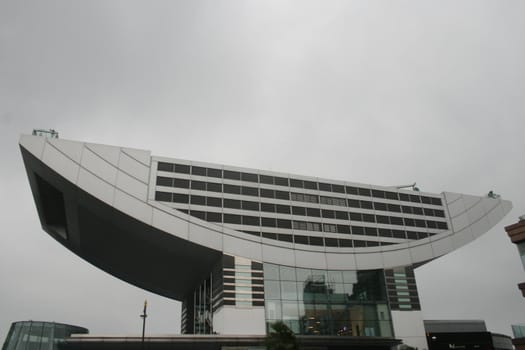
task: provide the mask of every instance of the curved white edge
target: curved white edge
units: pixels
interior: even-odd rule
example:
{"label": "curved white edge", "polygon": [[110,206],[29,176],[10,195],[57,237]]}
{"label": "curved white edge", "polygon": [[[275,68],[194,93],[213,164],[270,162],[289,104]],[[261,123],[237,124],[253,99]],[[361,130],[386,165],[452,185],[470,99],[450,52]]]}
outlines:
{"label": "curved white edge", "polygon": [[19,144],[52,169],[88,193],[128,215],[165,232],[192,242],[227,254],[270,263],[317,269],[355,270],[376,269],[408,265],[428,261],[448,253],[470,242],[495,226],[512,209],[512,202],[505,200],[447,192],[442,194],[448,218],[449,230],[428,238],[386,246],[370,248],[330,248],[299,245],[256,237],[195,218],[153,200],[155,172],[152,167],[151,155],[149,151],[27,135],[21,135]]}

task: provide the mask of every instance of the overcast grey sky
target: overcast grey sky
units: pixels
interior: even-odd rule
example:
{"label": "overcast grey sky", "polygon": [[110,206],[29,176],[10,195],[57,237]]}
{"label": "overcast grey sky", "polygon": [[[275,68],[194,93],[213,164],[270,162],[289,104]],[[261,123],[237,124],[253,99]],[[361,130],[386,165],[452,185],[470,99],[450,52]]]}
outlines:
{"label": "overcast grey sky", "polygon": [[516,247],[510,243],[503,228],[525,213],[525,20],[525,1],[511,1],[415,1],[130,1],[37,1],[0,0],[0,149],[2,162],[0,199],[0,343],[4,338],[11,322],[26,319],[51,320],[87,326],[93,333],[140,333],[140,311],[145,297],[149,302],[148,333],[179,333],[180,304],[135,288],[95,268],[65,249],[41,230],[17,145],[18,136],[35,128],[56,128],[62,138],[150,149],[154,154],[375,184],[390,185],[416,182],[426,192],[452,191],[480,195],[492,190],[513,201],[515,209],[495,228],[475,242],[416,270],[425,319],[485,319],[490,331],[510,334],[510,323],[525,323],[525,302],[515,284],[525,280]]}

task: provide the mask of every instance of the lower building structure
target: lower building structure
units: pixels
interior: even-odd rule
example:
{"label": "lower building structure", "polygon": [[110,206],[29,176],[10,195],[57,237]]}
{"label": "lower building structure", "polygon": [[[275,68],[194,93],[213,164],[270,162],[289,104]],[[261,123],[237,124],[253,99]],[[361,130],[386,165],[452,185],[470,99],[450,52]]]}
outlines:
{"label": "lower building structure", "polygon": [[386,341],[396,344],[395,338],[421,350],[427,347],[414,269],[470,242],[498,223],[513,208],[511,203],[494,194],[475,196],[449,192],[429,193],[418,190],[356,183],[155,156],[150,151],[58,139],[54,133],[51,137],[24,135],[20,140],[21,150],[42,228],[60,243],[92,264],[121,279],[147,290],[182,302],[182,333],[216,336],[245,335],[260,337],[265,335],[273,321],[284,321],[295,334],[306,337],[332,337],[338,343],[342,337]]}
{"label": "lower building structure", "polygon": [[89,333],[88,329],[82,327],[66,324],[53,322],[31,321],[21,321],[12,323],[1,350],[57,350],[62,342],[73,334],[85,334]]}

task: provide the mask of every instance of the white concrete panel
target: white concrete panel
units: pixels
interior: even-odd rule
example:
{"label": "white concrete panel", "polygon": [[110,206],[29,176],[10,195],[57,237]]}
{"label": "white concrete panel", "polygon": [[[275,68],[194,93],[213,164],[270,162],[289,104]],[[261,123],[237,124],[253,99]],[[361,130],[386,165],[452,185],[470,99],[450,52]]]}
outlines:
{"label": "white concrete panel", "polygon": [[438,240],[432,242],[432,248],[434,256],[437,257],[441,256],[450,252],[454,249],[452,239],[449,237],[445,237],[445,238]]}
{"label": "white concrete panel", "polygon": [[296,266],[299,267],[318,269],[325,269],[327,268],[325,256],[324,252],[312,252],[300,250],[296,250],[295,253]]}
{"label": "white concrete panel", "polygon": [[82,142],[72,141],[61,139],[48,138],[48,143],[50,144],[70,158],[77,163],[80,163],[81,158],[84,145]]}
{"label": "white concrete panel", "polygon": [[170,214],[158,209],[153,208],[152,221],[152,226],[158,229],[184,239],[189,239],[189,224],[187,221],[177,218]]}
{"label": "white concrete panel", "polygon": [[222,233],[218,232],[206,228],[196,224],[190,223],[189,228],[189,240],[193,242],[216,250],[221,251],[223,246]]}
{"label": "white concrete panel", "polygon": [[213,314],[213,330],[219,334],[234,335],[265,335],[266,333],[264,309],[263,307],[253,308],[243,308],[232,306],[223,306]]}
{"label": "white concrete panel", "polygon": [[432,248],[430,244],[425,244],[413,247],[409,249],[412,262],[413,263],[422,262],[433,258],[434,257]]}
{"label": "white concrete panel", "polygon": [[451,219],[452,229],[456,232],[460,231],[470,225],[471,223],[467,214],[468,213],[463,213]]}
{"label": "white concrete panel", "polygon": [[47,165],[69,181],[74,184],[77,182],[79,167],[78,163],[73,161],[65,155],[49,144],[45,144],[44,151],[42,157],[42,161]]}
{"label": "white concrete panel", "polygon": [[476,205],[481,202],[482,198],[483,197],[468,195],[463,195],[463,197],[462,198],[466,209],[468,210]]}
{"label": "white concrete panel", "polygon": [[142,201],[147,202],[148,187],[149,186],[145,184],[121,171],[118,171],[117,180],[116,186],[123,191],[135,197],[136,197]]}
{"label": "white concrete panel", "polygon": [[149,172],[150,168],[137,161],[126,154],[121,152],[119,163],[119,168],[123,171],[145,183],[149,183]]}
{"label": "white concrete panel", "polygon": [[485,209],[481,202],[480,202],[468,209],[468,214],[470,222],[474,222],[478,220],[486,215]]}
{"label": "white concrete panel", "polygon": [[461,194],[457,193],[449,192],[445,192],[443,193],[445,197],[444,203],[450,204],[451,203],[456,201],[461,198]]}
{"label": "white concrete panel", "polygon": [[383,259],[382,254],[384,253],[378,252],[376,253],[369,253],[355,254],[356,264],[357,268],[360,269],[375,269],[382,268],[383,266]]}
{"label": "white concrete panel", "polygon": [[115,188],[111,185],[89,172],[82,168],[80,168],[78,177],[77,186],[99,199],[108,204],[113,206],[114,194]]}
{"label": "white concrete panel", "polygon": [[404,344],[411,346],[420,350],[424,350],[428,349],[422,315],[421,311],[391,311],[395,338],[402,340]]}
{"label": "white concrete panel", "polygon": [[99,144],[87,143],[86,142],[85,147],[87,148],[97,155],[113,165],[118,166],[119,159],[120,155],[120,147],[111,146]]}
{"label": "white concrete panel", "polygon": [[471,225],[471,230],[473,235],[473,239],[476,238],[489,231],[492,227],[487,217],[483,217]]}
{"label": "white concrete panel", "polygon": [[487,214],[487,219],[488,219],[491,226],[492,227],[494,226],[504,217],[506,213],[504,213],[502,205],[498,205],[496,206],[489,209],[488,210],[486,206]]}
{"label": "white concrete panel", "polygon": [[122,148],[122,152],[124,152],[128,155],[141,163],[146,166],[149,167],[151,163],[151,152],[149,151],[137,149],[127,148]]}
{"label": "white concrete panel", "polygon": [[46,137],[27,135],[22,135],[19,140],[19,144],[22,146],[29,152],[39,159],[41,159],[44,148],[45,142],[46,144]]}
{"label": "white concrete panel", "polygon": [[400,249],[402,250],[390,251],[386,251],[382,252],[382,256],[385,269],[386,268],[401,266],[405,266],[411,264],[411,258],[408,249]]}
{"label": "white concrete panel", "polygon": [[460,199],[448,205],[448,209],[451,217],[455,217],[464,212],[465,212],[466,209],[464,203],[462,199]]}
{"label": "white concrete panel", "polygon": [[451,236],[451,239],[453,243],[454,249],[457,249],[465,245],[473,240],[474,238],[471,230],[469,226],[461,231],[458,232]]}
{"label": "white concrete panel", "polygon": [[261,261],[262,259],[262,252],[261,245],[262,244],[234,237],[227,235],[223,235],[223,250],[225,254],[234,255],[234,256],[247,258],[252,260]]}
{"label": "white concrete panel", "polygon": [[349,253],[347,254],[338,254],[332,253],[334,254],[327,254],[326,257],[327,265],[327,269],[341,269],[356,270],[356,263],[354,254]]}
{"label": "white concrete panel", "polygon": [[262,260],[266,262],[278,264],[291,266],[295,266],[295,258],[294,254],[290,250],[286,248],[282,248],[264,244],[262,246],[263,259]]}
{"label": "white concrete panel", "polygon": [[117,168],[111,165],[107,162],[86,148],[85,147],[82,157],[81,166],[90,172],[113,185],[115,185],[116,181],[117,172]]}
{"label": "white concrete panel", "polygon": [[146,203],[116,188],[114,206],[116,209],[133,217],[147,224],[152,224],[152,212],[153,208]]}

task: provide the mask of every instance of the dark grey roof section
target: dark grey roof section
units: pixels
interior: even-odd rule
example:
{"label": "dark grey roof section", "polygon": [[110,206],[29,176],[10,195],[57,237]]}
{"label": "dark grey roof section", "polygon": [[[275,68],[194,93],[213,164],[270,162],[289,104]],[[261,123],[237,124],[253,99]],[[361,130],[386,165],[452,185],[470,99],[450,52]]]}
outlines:
{"label": "dark grey roof section", "polygon": [[488,332],[484,320],[424,320],[424,325],[426,333],[452,333],[475,332]]}

